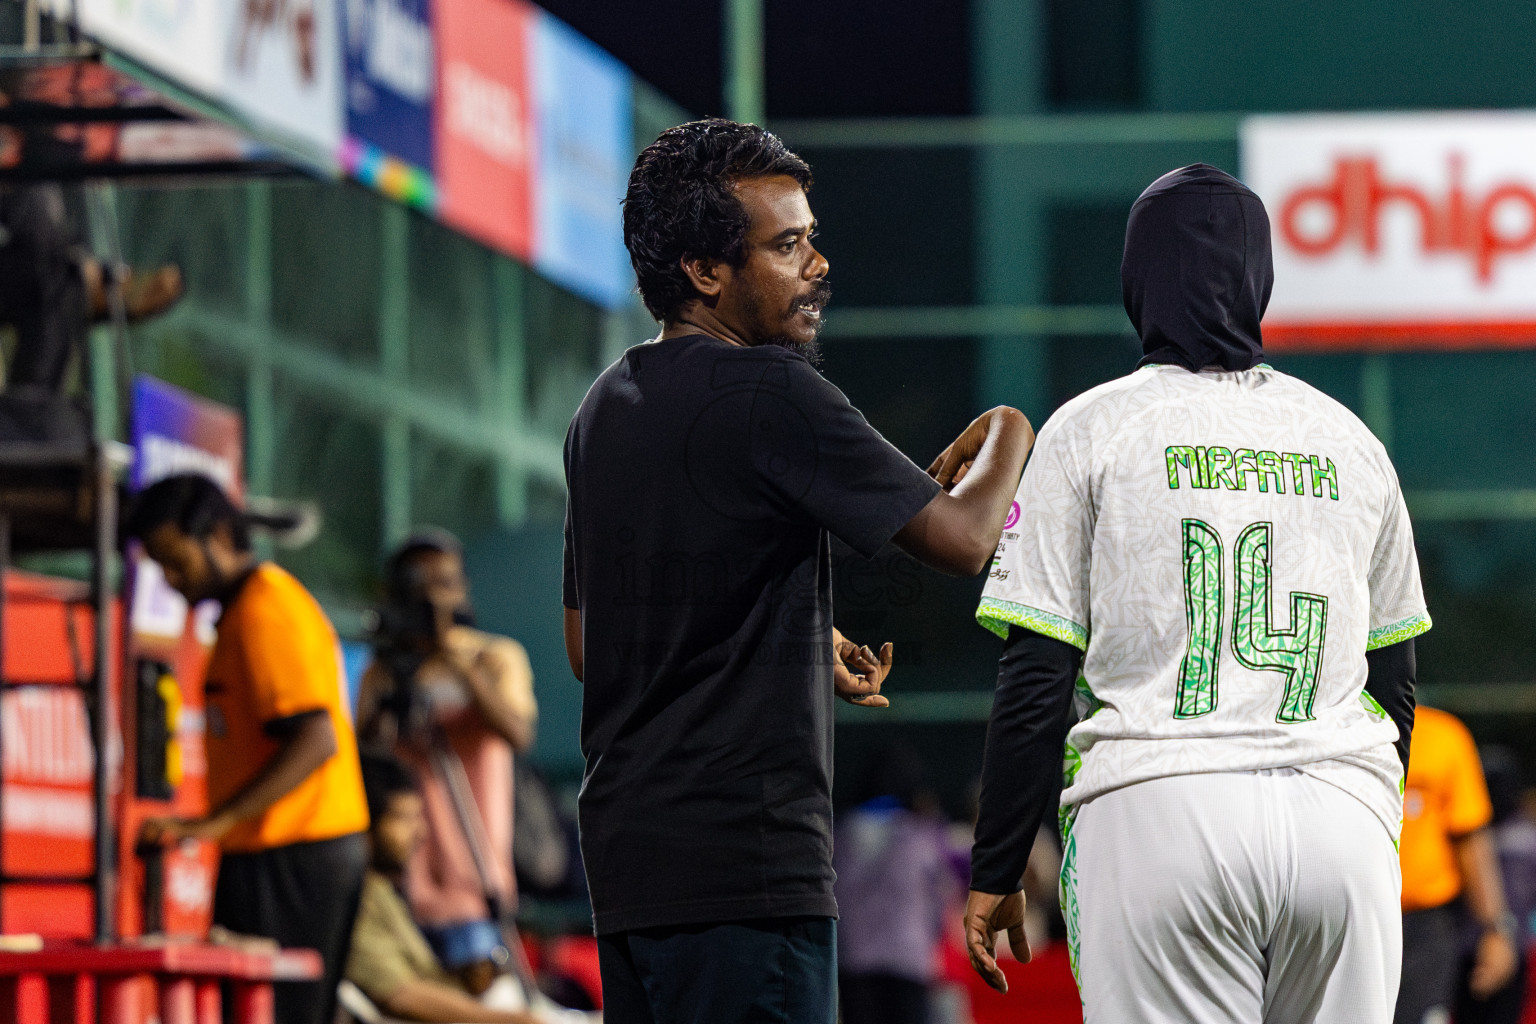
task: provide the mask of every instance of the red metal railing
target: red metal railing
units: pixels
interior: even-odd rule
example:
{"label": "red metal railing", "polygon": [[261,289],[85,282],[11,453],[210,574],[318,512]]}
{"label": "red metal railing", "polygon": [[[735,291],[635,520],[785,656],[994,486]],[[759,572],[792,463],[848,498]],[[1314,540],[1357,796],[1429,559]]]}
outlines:
{"label": "red metal railing", "polygon": [[158,945],[97,946],[80,943],[48,943],[37,952],[0,952],[0,1018],[18,1024],[139,1024],[158,1015],[162,1024],[221,1024],[222,985],[228,980],[232,992],[234,1020],[238,1024],[273,1024],[273,982],[311,980],[322,976],[320,955],[310,950],[257,951],[193,943],[170,942]]}

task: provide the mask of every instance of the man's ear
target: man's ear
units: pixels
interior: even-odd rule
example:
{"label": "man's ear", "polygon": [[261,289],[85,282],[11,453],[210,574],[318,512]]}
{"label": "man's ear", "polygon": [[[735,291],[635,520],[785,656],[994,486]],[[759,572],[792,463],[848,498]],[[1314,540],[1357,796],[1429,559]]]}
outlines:
{"label": "man's ear", "polygon": [[723,288],[722,271],[728,269],[722,261],[698,258],[692,259],[685,258],[680,261],[681,268],[700,295],[708,301],[718,298]]}
{"label": "man's ear", "polygon": [[238,555],[239,551],[235,543],[233,528],[227,520],[220,520],[212,525],[207,536],[207,540],[217,542],[221,549]]}

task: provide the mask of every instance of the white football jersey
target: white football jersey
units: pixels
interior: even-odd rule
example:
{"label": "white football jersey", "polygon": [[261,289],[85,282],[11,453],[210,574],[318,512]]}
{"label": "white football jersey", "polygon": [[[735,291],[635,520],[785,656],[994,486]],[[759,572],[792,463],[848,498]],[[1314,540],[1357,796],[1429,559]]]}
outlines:
{"label": "white football jersey", "polygon": [[1365,691],[1367,650],[1405,640],[1429,629],[1410,524],[1395,472],[1383,447],[1351,412],[1310,386],[1264,364],[1241,372],[1201,371],[1163,365],[1146,367],[1067,402],[1042,428],[1018,491],[978,611],[979,622],[1003,636],[1013,623],[1085,650],[1077,701],[1082,719],[1068,735],[1064,808],[1128,784],[1165,776],[1292,767],[1337,786],[1366,804],[1397,838],[1401,823],[1401,767],[1393,745],[1398,729]]}

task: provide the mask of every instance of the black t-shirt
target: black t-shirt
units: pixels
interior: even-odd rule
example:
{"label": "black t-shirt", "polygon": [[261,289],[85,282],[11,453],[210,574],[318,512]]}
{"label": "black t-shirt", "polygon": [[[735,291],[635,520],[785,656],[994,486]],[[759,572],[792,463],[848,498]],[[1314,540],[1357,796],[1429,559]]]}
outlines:
{"label": "black t-shirt", "polygon": [[935,496],[937,484],[888,442],[800,355],[778,346],[744,348],[701,335],[637,345],[597,379],[571,424],[564,452],[569,493],[566,526],[564,604],[583,613],[585,675],[582,744],[587,767],[579,804],[582,847],[598,933],[711,921],[836,913],[831,862],[831,787],[833,704],[829,531],[866,556],[872,555]]}

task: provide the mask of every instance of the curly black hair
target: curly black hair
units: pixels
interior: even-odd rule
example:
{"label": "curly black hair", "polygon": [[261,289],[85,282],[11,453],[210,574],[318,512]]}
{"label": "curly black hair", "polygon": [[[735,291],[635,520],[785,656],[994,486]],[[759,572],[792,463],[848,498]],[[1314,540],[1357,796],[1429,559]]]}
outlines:
{"label": "curly black hair", "polygon": [[129,508],[120,525],[120,538],[142,540],[163,525],[171,524],[198,541],[207,538],[218,524],[227,525],[234,548],[241,552],[251,550],[249,518],[212,479],[197,473],[183,473],[161,479],[140,493]]}
{"label": "curly black hair", "polygon": [[646,309],[659,321],[670,321],[684,303],[698,294],[680,264],[685,259],[716,259],[739,267],[744,259],[744,241],[749,218],[733,187],[742,178],[787,175],[809,191],[813,180],[809,165],[786,147],[777,136],[755,125],[709,117],[668,129],[640,154],[631,173],[624,202],[624,237]]}

